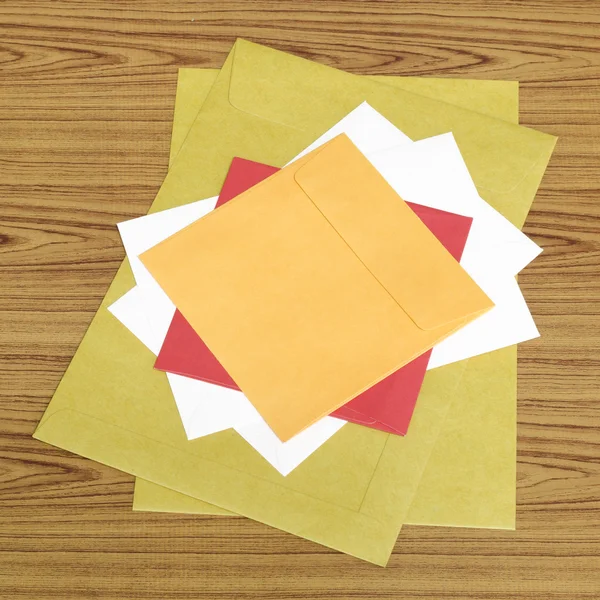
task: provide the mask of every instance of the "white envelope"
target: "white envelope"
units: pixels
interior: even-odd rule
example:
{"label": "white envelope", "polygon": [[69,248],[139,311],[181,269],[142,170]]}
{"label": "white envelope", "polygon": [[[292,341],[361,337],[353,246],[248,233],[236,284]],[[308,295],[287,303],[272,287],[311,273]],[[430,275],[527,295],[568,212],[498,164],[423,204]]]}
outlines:
{"label": "white envelope", "polygon": [[213,210],[218,198],[214,197],[205,200],[177,207],[173,209],[150,214],[137,218],[122,222],[117,225],[137,285],[148,285],[160,288],[138,257],[144,252]]}
{"label": "white envelope", "polygon": [[412,140],[366,102],[363,102],[305,149],[296,156],[289,164],[314,150],[328,141],[341,134],[347,135],[363,154],[368,155],[369,153],[382,151],[389,148],[410,148],[413,144]]}
{"label": "white envelope", "polygon": [[453,135],[449,133],[421,140],[409,147],[403,146],[389,147],[383,150],[366,153],[367,157],[388,182],[404,200],[472,217],[473,221],[461,263],[469,273],[476,273],[480,276],[491,275],[495,277],[504,274],[515,276],[543,251],[540,247],[480,197]]}
{"label": "white envelope", "polygon": [[438,344],[433,349],[428,366],[428,370],[491,351],[539,337],[539,333],[515,278],[496,279],[483,277],[476,280],[478,284],[496,305],[492,310],[471,322]]}
{"label": "white envelope", "polygon": [[[304,151],[302,155],[341,133],[346,133],[405,200],[474,218],[461,264],[496,304],[493,309],[434,348],[429,369],[527,340],[539,335],[525,303],[514,275],[541,252],[540,248],[479,197],[452,135],[446,134],[414,143],[366,103],[356,109]],[[284,474],[297,466],[341,427],[344,422],[328,416],[286,443],[281,442],[240,392],[169,373],[169,381],[189,439],[233,427],[273,465]],[[118,224],[119,228],[138,285],[108,309],[149,348],[156,354],[159,350],[174,312],[174,306],[139,260],[138,255],[203,216],[214,207],[216,199],[212,198]]]}

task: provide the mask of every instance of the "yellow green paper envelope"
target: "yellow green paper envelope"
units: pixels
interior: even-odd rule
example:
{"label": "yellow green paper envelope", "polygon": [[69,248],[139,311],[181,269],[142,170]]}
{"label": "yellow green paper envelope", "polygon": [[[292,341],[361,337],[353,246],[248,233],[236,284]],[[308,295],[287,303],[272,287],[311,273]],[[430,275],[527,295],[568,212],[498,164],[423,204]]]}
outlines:
{"label": "yellow green paper envelope", "polygon": [[[407,523],[413,524],[514,529],[516,505],[516,402],[517,347],[513,346],[471,359],[457,389],[450,409],[421,479],[407,517]],[[374,76],[374,78],[419,93],[426,94],[509,121],[518,122],[518,82]],[[179,70],[170,158],[173,162],[219,71],[192,68]],[[174,512],[201,514],[234,515],[229,511],[142,479],[136,479],[133,509],[141,511]]]}
{"label": "yellow green paper envelope", "polygon": [[[130,269],[124,262],[34,435],[39,439],[252,518],[379,564],[386,563],[465,364],[437,369],[428,374],[412,425],[411,436],[402,439],[348,425],[286,479],[275,473],[232,431],[190,442],[186,440],[164,375],[152,371],[153,357],[105,309],[133,285]],[[239,42],[223,67],[153,207],[153,211],[217,194],[233,154],[282,165],[364,98],[416,138],[454,129],[482,195],[518,224],[526,214],[554,144],[554,138],[533,131],[510,128],[480,115],[370,82],[367,91],[365,80],[245,42]],[[229,82],[235,65],[235,96],[238,100],[241,85],[252,97],[264,90],[263,100],[280,103],[265,118],[264,101],[258,114],[240,111],[229,103]],[[281,122],[286,107],[305,119],[304,125],[315,130],[300,130]],[[281,94],[267,85],[274,75],[285,78]],[[315,82],[310,102],[293,92],[296,86],[310,92],[309,82]],[[303,112],[309,104],[318,111],[312,120]]]}
{"label": "yellow green paper envelope", "polygon": [[[168,208],[176,197],[178,204],[185,204],[219,191],[212,178],[223,182],[226,172],[225,164],[229,164],[236,150],[242,157],[282,166],[291,156],[291,145],[297,153],[314,141],[319,132],[325,131],[365,100],[414,140],[452,131],[482,196],[498,209],[511,205],[514,213],[521,197],[526,201],[514,218],[523,223],[556,140],[552,136],[375,81],[318,64],[239,39],[229,55],[155,200],[151,212]],[[212,146],[206,141],[223,137],[220,143]],[[203,168],[196,168],[201,159]],[[228,133],[224,135],[224,122]]]}
{"label": "yellow green paper envelope", "polygon": [[403,366],[494,306],[489,298],[344,133],[281,170],[142,254],[140,260],[212,351],[276,435],[285,442]]}
{"label": "yellow green paper envelope", "polygon": [[[424,95],[474,111],[509,122],[518,123],[518,81],[507,81],[411,77],[380,75],[364,76],[371,80],[392,85],[413,93]],[[187,68],[180,68],[178,72],[177,87],[169,159],[169,166],[173,164],[207,96],[219,73],[219,69]]]}

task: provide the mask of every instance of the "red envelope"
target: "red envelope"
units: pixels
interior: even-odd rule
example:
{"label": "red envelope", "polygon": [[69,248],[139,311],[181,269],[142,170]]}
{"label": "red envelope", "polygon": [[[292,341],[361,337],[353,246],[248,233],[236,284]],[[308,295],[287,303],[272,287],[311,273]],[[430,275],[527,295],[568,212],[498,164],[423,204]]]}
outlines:
{"label": "red envelope", "polygon": [[[428,351],[333,412],[331,416],[398,435],[406,434],[424,378],[431,352]],[[238,390],[239,388],[209,349],[188,323],[180,312],[176,312],[155,364],[156,369],[197,379]],[[407,203],[411,208],[454,257],[460,261],[472,222],[471,218],[415,204]],[[280,169],[240,158],[234,158],[231,165],[217,203],[217,207],[265,179]]]}

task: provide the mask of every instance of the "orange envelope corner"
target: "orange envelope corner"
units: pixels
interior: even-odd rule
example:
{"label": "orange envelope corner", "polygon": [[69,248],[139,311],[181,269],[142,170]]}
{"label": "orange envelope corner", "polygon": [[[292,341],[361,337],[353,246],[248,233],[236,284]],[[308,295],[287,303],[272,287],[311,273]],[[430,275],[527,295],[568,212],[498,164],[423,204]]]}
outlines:
{"label": "orange envelope corner", "polygon": [[286,441],[404,365],[492,307],[493,303],[355,146],[343,133],[148,251],[139,258],[281,440]]}

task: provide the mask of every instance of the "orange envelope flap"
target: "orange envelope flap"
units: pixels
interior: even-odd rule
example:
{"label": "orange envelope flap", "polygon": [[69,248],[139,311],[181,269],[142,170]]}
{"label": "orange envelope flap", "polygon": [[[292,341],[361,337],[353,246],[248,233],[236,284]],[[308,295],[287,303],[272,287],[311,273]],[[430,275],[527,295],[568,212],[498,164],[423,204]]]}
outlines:
{"label": "orange envelope flap", "polygon": [[[467,315],[481,310],[483,300],[487,298],[441,243],[355,146],[346,135],[341,134],[338,141],[323,146],[318,160],[312,160],[297,170],[294,177],[308,197],[369,271],[419,328],[429,331],[463,319]],[[368,183],[368,194],[362,186],[340,184],[344,181],[352,182],[358,180]],[[455,286],[458,272],[463,281],[470,281],[472,285]],[[335,173],[336,177],[322,177],[324,170]],[[357,207],[366,205],[368,210],[358,213]]]}
{"label": "orange envelope flap", "polygon": [[284,442],[432,347],[437,342],[491,308],[493,303],[347,137],[341,135],[285,168],[140,256],[144,264],[274,431]]}

